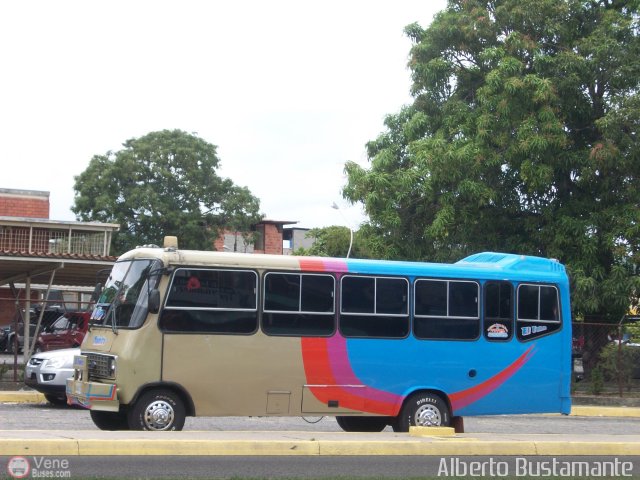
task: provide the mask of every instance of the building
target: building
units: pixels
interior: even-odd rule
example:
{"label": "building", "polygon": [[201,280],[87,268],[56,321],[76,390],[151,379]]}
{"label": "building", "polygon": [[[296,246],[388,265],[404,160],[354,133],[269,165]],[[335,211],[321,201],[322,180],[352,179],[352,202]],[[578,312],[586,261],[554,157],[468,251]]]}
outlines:
{"label": "building", "polygon": [[310,229],[306,228],[293,227],[283,228],[283,233],[284,249],[283,253],[287,255],[292,255],[301,248],[308,249],[314,244],[315,240],[313,237],[308,237],[307,235]]}
{"label": "building", "polygon": [[215,242],[213,247],[217,251],[226,251],[246,253],[267,254],[274,254],[281,255],[285,253],[283,243],[284,225],[289,225],[297,223],[296,221],[282,221],[276,220],[264,219],[253,226],[252,231],[247,233],[253,237],[253,242],[245,240],[242,232],[237,232],[225,230]]}
{"label": "building", "polygon": [[57,303],[64,302],[60,307],[77,309],[86,304],[89,295],[96,283],[98,271],[111,268],[116,258],[109,255],[112,234],[119,229],[119,225],[89,222],[57,221],[49,219],[49,192],[26,190],[7,189],[1,188],[0,193],[0,325],[6,325],[15,317],[19,306],[27,312],[33,302],[41,303],[55,289]]}

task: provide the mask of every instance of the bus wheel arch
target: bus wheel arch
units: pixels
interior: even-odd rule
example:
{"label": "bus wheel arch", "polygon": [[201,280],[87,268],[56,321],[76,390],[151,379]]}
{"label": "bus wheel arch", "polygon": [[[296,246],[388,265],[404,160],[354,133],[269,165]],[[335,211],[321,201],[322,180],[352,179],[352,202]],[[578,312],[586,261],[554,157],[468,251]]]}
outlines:
{"label": "bus wheel arch", "polygon": [[193,402],[187,393],[176,385],[163,383],[146,385],[144,389],[140,390],[129,405],[128,414],[128,423],[131,430],[144,430],[159,431],[182,430],[186,417],[194,414]]}
{"label": "bus wheel arch", "polygon": [[129,404],[129,409],[131,409],[141,396],[151,389],[164,389],[173,391],[175,394],[180,396],[185,408],[185,414],[187,417],[191,416],[195,416],[195,406],[191,396],[183,386],[174,382],[153,382],[141,386],[135,394]]}
{"label": "bus wheel arch", "polygon": [[398,415],[392,424],[394,431],[399,432],[408,432],[410,426],[450,426],[452,419],[452,411],[450,402],[447,396],[442,391],[425,389],[415,391],[408,395],[405,399]]}

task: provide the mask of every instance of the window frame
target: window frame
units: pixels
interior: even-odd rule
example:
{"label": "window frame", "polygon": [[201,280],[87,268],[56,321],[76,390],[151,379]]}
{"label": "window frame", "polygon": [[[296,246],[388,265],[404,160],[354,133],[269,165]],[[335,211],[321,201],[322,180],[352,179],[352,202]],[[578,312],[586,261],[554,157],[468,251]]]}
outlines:
{"label": "window frame", "polygon": [[[458,279],[447,279],[425,278],[417,278],[414,282],[414,292],[413,290],[414,298],[414,318],[450,318],[468,320],[480,319],[480,282],[476,280]],[[444,315],[420,315],[415,313],[415,304],[417,296],[416,291],[416,285],[421,281],[447,282],[447,313]],[[449,287],[451,282],[462,283],[471,283],[477,285],[476,307],[478,316],[469,317],[465,316],[449,315],[450,307],[450,292]]]}
{"label": "window frame", "polygon": [[[562,324],[562,318],[560,300],[560,293],[558,287],[552,284],[536,283],[523,282],[518,284],[515,294],[516,294],[516,307],[515,322],[533,323]],[[538,318],[534,319],[520,318],[519,314],[520,312],[520,298],[519,294],[521,286],[537,287],[538,291],[537,312]],[[541,311],[541,288],[553,288],[556,292],[556,297],[557,319],[553,320],[546,320],[540,319]]]}
{"label": "window frame", "polygon": [[[163,303],[162,308],[158,315],[158,326],[161,332],[168,334],[217,335],[231,335],[246,336],[255,334],[259,329],[259,276],[257,271],[250,269],[242,268],[236,269],[230,268],[208,267],[197,266],[197,267],[181,266],[175,268],[171,274],[171,278],[168,285]],[[176,273],[181,270],[195,271],[218,272],[247,273],[253,274],[254,280],[254,290],[255,306],[251,308],[217,307],[200,307],[174,306],[168,305],[171,294],[171,290],[174,284]],[[252,331],[243,332],[204,330],[173,330],[165,328],[161,323],[164,310],[169,311],[190,311],[233,312],[244,312],[255,313],[255,325]]]}
{"label": "window frame", "polygon": [[[487,280],[482,283],[482,327],[484,338],[490,342],[510,342],[515,336],[516,312],[517,306],[516,302],[517,296],[517,290],[514,286],[513,282],[508,280]],[[487,310],[489,289],[487,287],[494,284],[500,288],[503,285],[508,285],[510,289],[509,295],[510,297],[510,317],[508,318],[489,316]],[[497,323],[507,323],[506,320],[508,320],[508,331],[506,337],[490,337],[489,328]]]}
{"label": "window frame", "polygon": [[[340,279],[340,315],[368,315],[385,316],[402,317],[409,316],[410,312],[409,306],[410,300],[410,288],[409,290],[410,283],[408,278],[399,276],[369,275],[345,274]],[[374,279],[374,312],[343,312],[342,307],[342,285],[344,278],[370,278]],[[407,284],[406,294],[407,298],[406,303],[406,313],[395,314],[381,313],[377,313],[377,294],[378,290],[377,285],[377,278],[388,280],[402,280]]]}
{"label": "window frame", "polygon": [[[264,334],[270,336],[297,337],[329,337],[335,334],[336,330],[336,279],[333,274],[324,272],[296,272],[272,270],[265,272],[262,276],[262,285],[261,292],[262,296],[261,303],[261,329]],[[331,330],[325,334],[311,334],[296,332],[288,332],[278,333],[270,332],[268,328],[265,328],[265,318],[267,314],[288,315],[318,316],[333,317],[332,326]],[[299,278],[298,301],[298,310],[275,310],[266,308],[267,296],[267,276],[272,275],[285,275],[296,276]],[[303,290],[303,276],[324,277],[329,277],[332,281],[332,296],[331,311],[314,311],[302,310]]]}
{"label": "window frame", "polygon": [[[446,278],[420,277],[413,280],[413,324],[411,330],[414,337],[419,340],[434,341],[476,341],[482,337],[483,318],[484,318],[481,306],[483,290],[480,280],[461,278]],[[474,321],[477,328],[477,332],[475,336],[469,338],[433,336],[433,337],[420,336],[416,334],[416,319],[437,319],[446,321],[453,320]],[[425,281],[446,283],[446,314],[442,315],[425,315],[416,313],[416,304],[418,297],[416,290],[419,282]],[[450,285],[452,282],[459,283],[466,283],[475,284],[476,288],[476,316],[471,317],[467,316],[450,315]]]}
{"label": "window frame", "polygon": [[[268,271],[263,276],[262,301],[262,313],[291,313],[289,314],[299,313],[313,315],[313,314],[320,315],[335,315],[336,310],[335,306],[336,290],[336,280],[333,275],[326,273],[322,273],[302,272],[298,273],[294,272],[290,272]],[[265,305],[267,297],[266,289],[267,283],[266,279],[270,274],[285,275],[298,276],[300,280],[298,295],[298,310],[275,310],[267,309]],[[324,312],[302,310],[302,294],[303,286],[302,277],[304,276],[317,276],[328,277],[332,279],[333,287],[333,295],[332,310]]]}
{"label": "window frame", "polygon": [[[343,337],[348,338],[371,339],[387,339],[396,340],[408,338],[411,333],[411,310],[410,306],[411,300],[411,283],[408,277],[400,276],[392,276],[369,274],[346,274],[340,277],[339,321],[338,329]],[[355,317],[372,316],[380,318],[393,318],[404,319],[407,323],[407,333],[402,336],[396,336],[350,335],[345,333],[342,328],[342,317]],[[343,281],[347,278],[369,278],[374,280],[373,305],[373,312],[343,312]],[[405,283],[405,313],[378,313],[378,279],[389,280],[399,280]]]}

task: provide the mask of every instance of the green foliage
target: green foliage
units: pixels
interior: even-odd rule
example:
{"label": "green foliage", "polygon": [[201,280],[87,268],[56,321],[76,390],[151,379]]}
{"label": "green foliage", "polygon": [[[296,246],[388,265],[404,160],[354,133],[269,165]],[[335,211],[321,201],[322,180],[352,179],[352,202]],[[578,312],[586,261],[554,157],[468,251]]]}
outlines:
{"label": "green foliage", "polygon": [[307,249],[299,249],[294,252],[295,255],[336,257],[345,257],[349,249],[350,241],[350,232],[349,228],[340,226],[330,226],[328,227],[311,229],[307,232],[306,237],[315,239],[313,245]]}
{"label": "green foliage", "polygon": [[[297,250],[293,253],[297,255],[314,256],[337,257],[345,257],[349,251],[351,239],[351,233],[349,228],[341,226],[330,226],[328,227],[312,229],[307,232],[306,237],[315,239],[313,244],[310,248]],[[352,254],[355,253],[352,246]]]}
{"label": "green foliage", "polygon": [[630,346],[624,345],[620,346],[611,342],[600,352],[598,367],[602,372],[604,379],[610,381],[619,382],[623,387],[630,388],[632,379],[636,369],[640,368],[640,347]]}
{"label": "green foliage", "polygon": [[161,244],[164,235],[178,235],[181,248],[211,249],[220,229],[224,227],[238,231],[248,231],[250,224],[259,220],[259,201],[246,188],[235,186],[231,180],[219,177],[216,173],[219,163],[215,146],[194,135],[178,130],[164,130],[126,141],[122,150],[94,156],[86,170],[75,178],[75,204],[72,209],[80,220],[117,223],[121,226],[112,243],[114,253],[118,254],[142,244]]}
{"label": "green foliage", "polygon": [[598,365],[592,369],[590,377],[591,377],[590,389],[590,393],[594,395],[598,395],[603,392],[604,386],[604,376],[602,368]]}
{"label": "green foliage", "polygon": [[452,262],[472,252],[490,250],[555,257],[567,265],[572,280],[574,313],[578,316],[589,314],[616,322],[640,293],[640,278],[634,274],[640,260],[640,191],[637,187],[640,173],[640,152],[637,135],[640,118],[640,51],[638,1],[586,2],[575,0],[452,0],[425,30],[415,23],[404,30],[414,43],[410,58],[414,103],[385,118],[386,131],[368,144],[369,169],[350,162],[344,167],[348,178],[343,195],[352,202],[362,202],[370,220],[368,232],[386,246],[380,249],[395,258]]}
{"label": "green foliage", "polygon": [[[315,239],[313,245],[307,249],[302,248],[295,251],[294,255],[332,257],[343,258],[348,254],[351,237],[351,233],[349,228],[342,226],[330,226],[328,227],[312,229],[307,232],[307,237]],[[386,246],[380,242],[380,237],[372,233],[369,226],[365,226],[359,230],[353,232],[353,239],[351,250],[350,258],[387,258],[388,256],[385,251]]]}

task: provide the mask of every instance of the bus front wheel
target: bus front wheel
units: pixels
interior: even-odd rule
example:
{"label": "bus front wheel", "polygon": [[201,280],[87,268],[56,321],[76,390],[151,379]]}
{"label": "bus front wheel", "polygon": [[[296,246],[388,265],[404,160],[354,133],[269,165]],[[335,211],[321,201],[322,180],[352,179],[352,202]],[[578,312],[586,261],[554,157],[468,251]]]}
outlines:
{"label": "bus front wheel", "polygon": [[90,410],[90,416],[95,425],[101,430],[110,431],[125,430],[129,429],[126,412],[114,412]]}
{"label": "bus front wheel", "polygon": [[388,417],[381,417],[365,416],[361,417],[343,416],[336,416],[336,420],[339,426],[346,432],[381,432],[389,423]]}
{"label": "bus front wheel", "polygon": [[395,432],[408,432],[410,426],[423,426],[427,427],[434,426],[449,426],[451,421],[449,408],[447,404],[439,395],[429,392],[419,392],[410,396],[405,402],[398,417],[392,425]]}
{"label": "bus front wheel", "polygon": [[184,425],[186,416],[184,404],[180,396],[171,390],[155,389],[144,393],[135,403],[129,412],[128,419],[129,427],[133,430],[166,431],[181,431]]}

